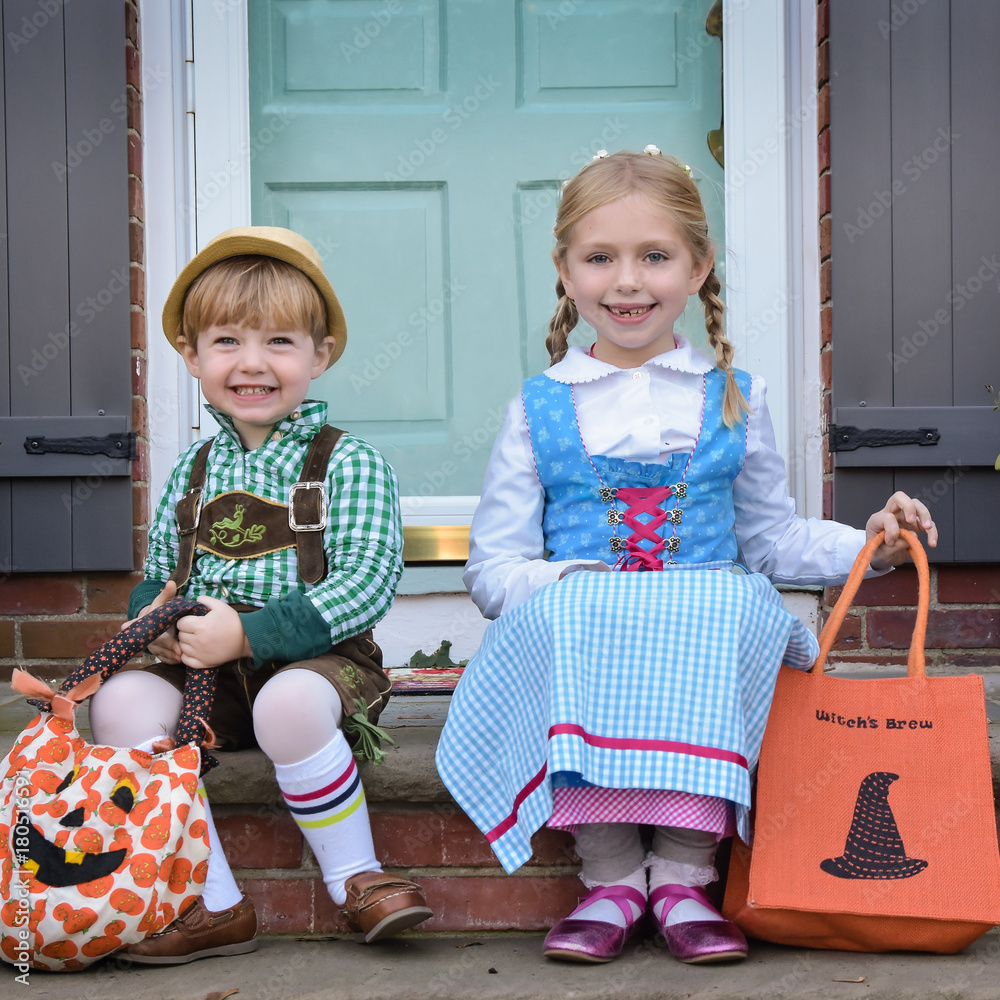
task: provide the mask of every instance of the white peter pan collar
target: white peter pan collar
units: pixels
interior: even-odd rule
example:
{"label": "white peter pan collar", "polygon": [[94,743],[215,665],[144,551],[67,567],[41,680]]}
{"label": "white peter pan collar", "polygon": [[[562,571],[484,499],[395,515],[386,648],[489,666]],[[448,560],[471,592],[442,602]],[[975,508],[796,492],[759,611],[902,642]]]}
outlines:
{"label": "white peter pan collar", "polygon": [[[546,375],[556,381],[569,384],[590,382],[625,370],[590,356],[589,350],[578,346],[570,346],[564,359],[545,371]],[[715,362],[680,335],[675,334],[676,349],[661,354],[647,361],[642,367],[652,365],[685,373],[703,375],[715,367]]]}

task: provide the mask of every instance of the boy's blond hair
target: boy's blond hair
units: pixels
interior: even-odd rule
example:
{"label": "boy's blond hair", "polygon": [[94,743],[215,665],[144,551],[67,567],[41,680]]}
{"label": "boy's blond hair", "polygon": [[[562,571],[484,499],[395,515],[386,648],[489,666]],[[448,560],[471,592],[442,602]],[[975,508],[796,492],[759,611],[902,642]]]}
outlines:
{"label": "boy's blond hair", "polygon": [[325,303],[313,282],[298,268],[277,258],[261,255],[245,255],[226,258],[205,269],[192,283],[185,296],[178,334],[188,345],[196,346],[198,335],[213,326],[238,326],[279,331],[303,330],[309,333],[318,348],[329,335]]}

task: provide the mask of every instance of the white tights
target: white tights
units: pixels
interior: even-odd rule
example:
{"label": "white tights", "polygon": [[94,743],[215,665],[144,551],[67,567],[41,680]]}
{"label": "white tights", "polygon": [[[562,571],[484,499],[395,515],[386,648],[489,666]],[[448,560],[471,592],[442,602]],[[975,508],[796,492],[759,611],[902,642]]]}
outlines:
{"label": "white tights", "polygon": [[[337,738],[343,742],[339,729],[342,713],[341,702],[333,686],[313,671],[294,668],[275,675],[262,688],[253,706],[253,720],[256,737],[264,753],[277,765],[286,767],[313,757]],[[90,725],[96,743],[120,747],[139,747],[167,735],[174,735],[182,707],[182,693],[161,677],[141,670],[128,670],[111,677],[90,700]],[[205,796],[206,818],[212,850],[203,896],[204,904],[211,911],[220,911],[236,905],[242,896],[222,851],[216,849],[218,838],[208,801]],[[376,867],[365,813],[361,853],[355,870]],[[343,894],[343,874],[337,873],[337,894]],[[346,876],[354,873],[355,867],[348,858]]]}
{"label": "white tights", "polygon": [[[312,757],[336,736],[343,715],[340,699],[332,685],[315,672],[303,668],[279,672],[263,686],[253,705],[254,730],[261,749],[275,764],[290,764]],[[174,734],[182,706],[182,693],[162,678],[141,670],[129,670],[115,675],[101,687],[91,700],[90,723],[95,742],[118,747],[134,747],[148,740]]]}

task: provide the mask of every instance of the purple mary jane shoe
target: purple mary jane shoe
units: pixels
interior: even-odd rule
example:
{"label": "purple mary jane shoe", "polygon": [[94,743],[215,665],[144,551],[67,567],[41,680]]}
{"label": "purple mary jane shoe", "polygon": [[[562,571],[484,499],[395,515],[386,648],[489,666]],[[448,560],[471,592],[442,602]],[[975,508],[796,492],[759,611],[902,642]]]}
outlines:
{"label": "purple mary jane shoe", "polygon": [[[573,913],[601,899],[608,899],[618,905],[628,924],[623,928],[609,922],[587,919],[574,919],[572,915],[559,921],[546,935],[543,945],[544,956],[572,961],[596,963],[609,962],[620,954],[625,944],[640,926],[647,905],[644,894],[628,886],[615,885],[606,887],[597,887],[583,897]],[[641,909],[639,915],[634,917],[631,902]]]}
{"label": "purple mary jane shoe", "polygon": [[708,920],[682,922],[667,926],[664,921],[673,906],[685,899],[691,899],[715,911],[703,888],[670,884],[653,889],[649,897],[649,912],[655,917],[655,905],[663,900],[667,901],[657,922],[671,953],[681,962],[691,964],[701,964],[746,959],[748,950],[746,938],[737,926],[729,920],[712,921]]}

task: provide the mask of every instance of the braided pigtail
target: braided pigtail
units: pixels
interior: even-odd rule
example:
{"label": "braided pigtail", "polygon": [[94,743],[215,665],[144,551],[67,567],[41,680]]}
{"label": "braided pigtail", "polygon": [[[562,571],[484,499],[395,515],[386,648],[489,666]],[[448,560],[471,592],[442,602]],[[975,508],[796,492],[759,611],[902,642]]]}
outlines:
{"label": "braided pigtail", "polygon": [[546,340],[546,347],[550,356],[551,364],[555,364],[562,360],[568,349],[568,336],[577,324],[579,317],[574,300],[567,296],[561,277],[556,282],[556,290],[558,301],[556,312],[549,324],[549,334]]}
{"label": "braided pigtail", "polygon": [[719,297],[721,283],[713,267],[698,293],[705,311],[705,320],[709,343],[715,350],[717,367],[726,373],[726,384],[723,407],[723,420],[728,427],[734,427],[741,418],[741,412],[750,412],[750,407],[736,382],[732,368],[733,348],[724,333],[723,320],[724,307]]}

